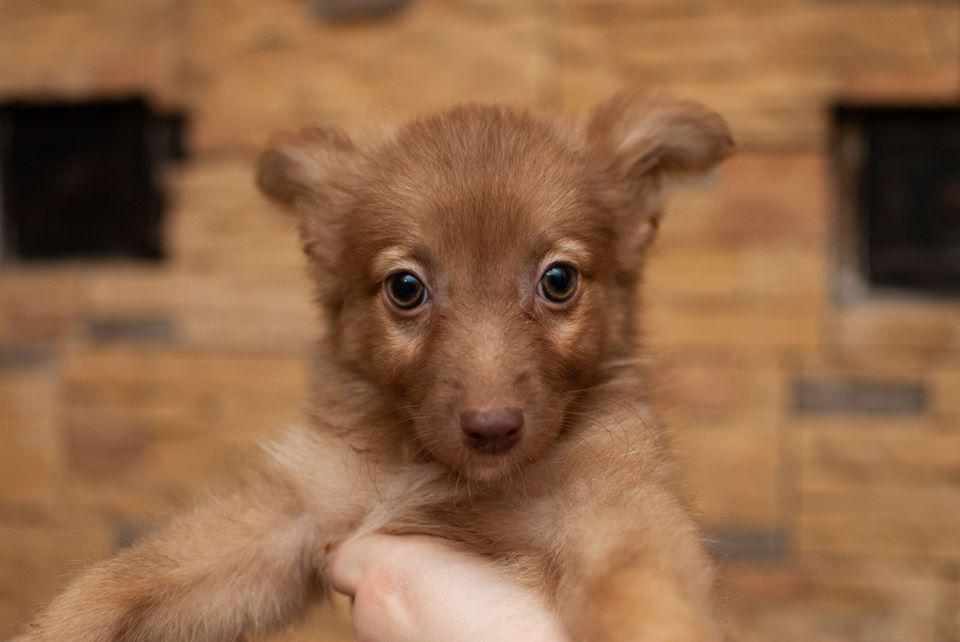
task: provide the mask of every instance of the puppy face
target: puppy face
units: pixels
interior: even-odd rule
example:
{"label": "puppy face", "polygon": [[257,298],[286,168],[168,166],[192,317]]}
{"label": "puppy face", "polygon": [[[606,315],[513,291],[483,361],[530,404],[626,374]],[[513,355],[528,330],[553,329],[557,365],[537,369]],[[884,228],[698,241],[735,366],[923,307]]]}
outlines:
{"label": "puppy face", "polygon": [[336,130],[312,130],[277,142],[260,160],[259,181],[265,193],[298,213],[302,236],[335,337],[336,357],[377,387],[406,424],[418,449],[474,480],[494,480],[542,454],[569,422],[568,410],[581,392],[606,379],[606,363],[630,354],[632,298],[643,254],[658,224],[660,184],[667,173],[705,172],[730,152],[730,137],[722,119],[696,105],[622,95],[598,107],[584,133],[564,131],[526,115],[491,107],[463,107],[412,123],[378,146],[362,150]]}

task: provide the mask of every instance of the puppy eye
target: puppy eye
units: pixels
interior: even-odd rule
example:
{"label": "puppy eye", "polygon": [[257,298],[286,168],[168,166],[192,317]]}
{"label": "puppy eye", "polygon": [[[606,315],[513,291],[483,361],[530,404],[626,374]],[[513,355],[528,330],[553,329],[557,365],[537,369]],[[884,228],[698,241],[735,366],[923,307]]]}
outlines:
{"label": "puppy eye", "polygon": [[571,299],[577,288],[579,277],[577,270],[572,265],[564,263],[553,263],[546,269],[540,279],[539,288],[541,295],[551,303],[564,303]]}
{"label": "puppy eye", "polygon": [[417,308],[427,300],[427,290],[423,283],[414,273],[403,271],[389,275],[385,282],[385,291],[390,302],[399,309],[407,311]]}

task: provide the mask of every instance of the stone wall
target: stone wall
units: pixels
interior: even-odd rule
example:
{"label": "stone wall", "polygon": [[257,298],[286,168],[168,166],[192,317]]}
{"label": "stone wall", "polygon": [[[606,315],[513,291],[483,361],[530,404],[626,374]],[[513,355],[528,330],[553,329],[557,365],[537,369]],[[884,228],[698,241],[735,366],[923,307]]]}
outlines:
{"label": "stone wall", "polygon": [[[960,640],[960,303],[886,297],[843,303],[834,297],[835,180],[829,163],[829,106],[838,100],[960,102],[960,4],[934,0],[824,2],[816,0],[417,0],[404,12],[375,21],[330,25],[315,17],[304,1],[89,0],[82,2],[0,1],[0,99],[49,97],[73,99],[145,93],[157,106],[184,110],[190,117],[190,159],[166,178],[175,201],[168,230],[171,260],[159,265],[116,263],[1,265],[0,281],[0,638],[12,632],[79,567],[129,544],[230,471],[259,436],[297,419],[309,377],[309,349],[316,330],[297,244],[288,221],[268,208],[251,183],[251,157],[271,131],[325,120],[358,129],[466,100],[503,101],[553,112],[580,112],[621,86],[639,85],[699,99],[728,115],[742,149],[710,186],[675,200],[649,278],[646,313],[650,347],[662,371],[658,391],[672,426],[690,490],[720,559],[732,626],[747,640]],[[318,614],[289,639],[349,639],[343,622]]]}

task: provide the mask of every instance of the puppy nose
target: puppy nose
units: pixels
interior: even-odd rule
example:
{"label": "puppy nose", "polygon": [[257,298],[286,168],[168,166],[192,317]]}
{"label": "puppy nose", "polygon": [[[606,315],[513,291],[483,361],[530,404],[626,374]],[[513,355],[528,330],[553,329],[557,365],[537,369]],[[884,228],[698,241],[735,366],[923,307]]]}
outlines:
{"label": "puppy nose", "polygon": [[524,421],[523,413],[520,409],[510,407],[486,410],[467,410],[462,412],[460,416],[460,422],[467,446],[479,452],[487,454],[499,454],[510,450],[519,440]]}

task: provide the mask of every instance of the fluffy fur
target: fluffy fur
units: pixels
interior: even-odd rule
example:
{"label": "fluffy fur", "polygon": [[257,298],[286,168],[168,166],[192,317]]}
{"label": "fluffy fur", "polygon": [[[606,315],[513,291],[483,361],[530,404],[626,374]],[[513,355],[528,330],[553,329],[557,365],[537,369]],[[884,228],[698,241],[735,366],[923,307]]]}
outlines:
{"label": "fluffy fur", "polygon": [[[238,493],[183,517],[163,532],[80,576],[41,616],[22,640],[33,642],[224,642],[271,629],[293,618],[323,588],[327,554],[339,542],[367,531],[441,536],[501,562],[517,579],[544,593],[578,642],[718,640],[710,603],[711,570],[695,526],[673,491],[672,472],[661,429],[643,396],[649,377],[640,364],[633,318],[645,254],[660,221],[663,184],[673,176],[707,172],[730,153],[733,141],[722,118],[695,104],[622,93],[599,106],[583,128],[565,126],[500,107],[464,106],[410,123],[383,142],[363,147],[335,129],[319,128],[280,138],[260,158],[258,178],[262,191],[296,216],[328,336],[308,424],[268,444],[260,471]],[[495,455],[467,446],[459,419],[463,412],[501,408],[519,409],[524,420],[517,445]],[[384,284],[397,270],[415,273],[426,286],[429,299],[415,310],[403,311],[389,301]],[[575,294],[560,305],[546,300],[539,285],[544,269],[558,261],[580,272]]]}

